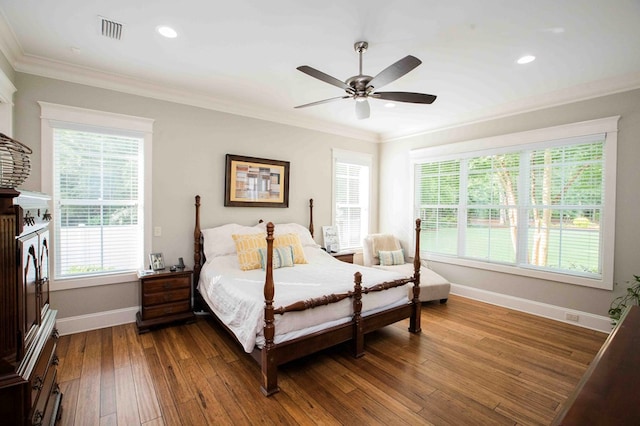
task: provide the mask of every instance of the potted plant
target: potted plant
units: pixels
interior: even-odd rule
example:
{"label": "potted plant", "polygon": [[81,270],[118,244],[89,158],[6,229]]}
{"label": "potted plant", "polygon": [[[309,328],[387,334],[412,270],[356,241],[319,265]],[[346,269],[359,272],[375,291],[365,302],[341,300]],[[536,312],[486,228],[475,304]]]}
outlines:
{"label": "potted plant", "polygon": [[635,305],[640,305],[640,276],[634,274],[635,283],[628,287],[625,294],[614,299],[611,304],[608,312],[614,326],[618,323],[622,314],[628,306]]}

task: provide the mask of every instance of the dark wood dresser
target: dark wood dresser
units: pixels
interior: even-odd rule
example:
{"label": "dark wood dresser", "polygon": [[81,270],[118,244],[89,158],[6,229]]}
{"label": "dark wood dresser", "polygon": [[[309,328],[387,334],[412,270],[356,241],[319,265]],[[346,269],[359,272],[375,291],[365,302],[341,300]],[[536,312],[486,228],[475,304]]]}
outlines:
{"label": "dark wood dresser", "polygon": [[640,306],[630,306],[605,342],[587,370],[576,388],[558,413],[552,425],[640,425],[640,405],[638,398],[640,391]]}
{"label": "dark wood dresser", "polygon": [[138,273],[141,293],[141,309],[136,316],[136,322],[139,334],[148,331],[152,327],[179,321],[192,321],[196,319],[192,309],[192,279],[193,271],[185,268],[174,272],[167,270],[156,271],[152,272],[142,271]]}
{"label": "dark wood dresser", "polygon": [[0,423],[11,425],[51,425],[60,418],[62,396],[57,381],[57,369],[58,359],[56,353],[58,334],[56,327],[56,311],[49,308],[49,236],[48,223],[51,218],[49,210],[49,197],[42,194],[21,192],[11,189],[0,189],[0,315],[2,320],[0,324]]}

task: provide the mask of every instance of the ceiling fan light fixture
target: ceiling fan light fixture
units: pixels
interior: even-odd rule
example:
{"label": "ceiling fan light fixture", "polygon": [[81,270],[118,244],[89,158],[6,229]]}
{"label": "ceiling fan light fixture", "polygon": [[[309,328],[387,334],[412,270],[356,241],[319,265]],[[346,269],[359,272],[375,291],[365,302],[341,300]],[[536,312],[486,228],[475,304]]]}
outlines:
{"label": "ceiling fan light fixture", "polygon": [[526,64],[533,62],[536,58],[534,55],[524,55],[519,58],[518,58],[516,62],[521,65]]}
{"label": "ceiling fan light fixture", "polygon": [[359,74],[342,81],[307,65],[298,66],[296,69],[312,77],[342,89],[345,91],[345,95],[296,106],[293,108],[302,108],[326,103],[344,99],[355,99],[356,119],[366,119],[370,117],[370,109],[368,98],[387,100],[386,107],[393,108],[396,102],[419,104],[432,104],[437,96],[422,93],[404,92],[377,92],[378,89],[402,77],[422,63],[418,58],[408,55],[385,68],[374,77],[364,74],[362,67],[362,55],[368,47],[368,42],[361,41],[354,44],[354,48],[359,56]]}

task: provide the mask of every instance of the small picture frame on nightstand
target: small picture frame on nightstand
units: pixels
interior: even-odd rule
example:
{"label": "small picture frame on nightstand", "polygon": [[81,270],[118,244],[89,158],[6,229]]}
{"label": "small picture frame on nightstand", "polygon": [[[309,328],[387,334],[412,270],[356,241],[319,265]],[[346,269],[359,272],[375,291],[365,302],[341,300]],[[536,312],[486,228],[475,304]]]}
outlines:
{"label": "small picture frame on nightstand", "polygon": [[154,271],[164,270],[165,269],[165,265],[162,253],[151,253],[149,256],[151,268]]}

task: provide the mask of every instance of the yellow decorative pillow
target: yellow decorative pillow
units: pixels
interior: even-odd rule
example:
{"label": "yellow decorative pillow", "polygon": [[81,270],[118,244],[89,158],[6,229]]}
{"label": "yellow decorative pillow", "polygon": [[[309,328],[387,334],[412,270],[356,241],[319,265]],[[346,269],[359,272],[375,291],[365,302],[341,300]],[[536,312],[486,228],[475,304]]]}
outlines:
{"label": "yellow decorative pillow", "polygon": [[258,234],[233,234],[232,237],[235,243],[237,252],[240,269],[245,271],[248,270],[257,269],[261,268],[261,260],[259,252],[259,248],[266,248],[267,246],[265,234],[260,233]]}
{"label": "yellow decorative pillow", "polygon": [[285,247],[291,245],[293,250],[294,264],[304,264],[308,263],[305,257],[304,252],[300,238],[298,234],[291,233],[275,236],[274,244],[274,248]]}

